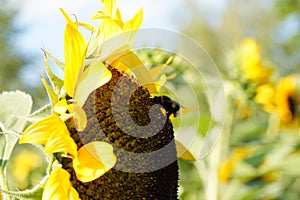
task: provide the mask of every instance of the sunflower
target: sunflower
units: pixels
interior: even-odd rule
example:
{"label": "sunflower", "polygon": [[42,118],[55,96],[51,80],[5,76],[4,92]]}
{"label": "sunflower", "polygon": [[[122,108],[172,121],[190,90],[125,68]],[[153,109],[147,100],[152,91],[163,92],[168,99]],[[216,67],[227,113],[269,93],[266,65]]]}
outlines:
{"label": "sunflower", "polygon": [[242,62],[241,68],[243,73],[246,78],[247,79],[251,81],[257,85],[261,85],[267,83],[269,80],[272,73],[272,69],[270,68],[265,67],[262,62],[260,55],[260,50],[258,45],[254,39],[248,38],[243,41],[241,51],[241,64]]}
{"label": "sunflower", "polygon": [[296,125],[298,124],[299,116],[298,112],[299,100],[298,98],[299,96],[297,89],[296,79],[291,76],[287,76],[287,77],[282,78],[278,83],[276,87],[275,100],[276,109],[280,117],[282,124],[290,126],[291,125]]}
{"label": "sunflower", "polygon": [[252,151],[251,149],[247,148],[236,148],[238,149],[234,149],[234,150],[230,156],[221,164],[219,168],[219,172],[218,176],[220,183],[224,183],[224,184],[229,182],[236,167],[239,162],[240,162],[249,155]]}
{"label": "sunflower", "polygon": [[290,126],[294,127],[298,125],[299,117],[298,111],[299,103],[299,98],[298,100],[299,93],[297,88],[297,84],[295,78],[291,76],[287,76],[280,79],[277,84],[271,83],[259,86],[257,89],[256,97],[255,98],[256,102],[262,105],[265,111],[269,112],[273,112],[277,113],[280,119],[282,125],[286,126]]}
{"label": "sunflower", "polygon": [[[156,107],[152,97],[157,93],[159,86],[168,79],[164,76],[160,76],[157,84],[154,80],[168,63],[151,71],[147,70],[140,59],[133,51],[133,39],[142,22],[143,12],[141,8],[130,20],[124,22],[115,0],[102,0],[103,10],[96,12],[92,19],[101,21],[100,27],[97,29],[88,24],[71,19],[64,10],[60,9],[67,22],[64,35],[64,65],[44,50],[45,55],[46,71],[52,86],[41,76],[44,85],[48,93],[52,108],[52,114],[45,118],[30,125],[21,136],[20,143],[42,144],[47,154],[52,154],[55,160],[59,163],[58,167],[54,167],[44,187],[43,199],[121,199],[125,197],[132,199],[177,199],[178,175],[178,168],[173,126],[159,106]],[[51,72],[48,62],[48,58],[57,64],[64,72],[64,80],[60,79]],[[91,31],[92,35],[87,42],[79,30],[79,25]],[[150,118],[149,112],[151,107]]]}
{"label": "sunflower", "polygon": [[268,83],[257,87],[256,91],[255,100],[256,102],[262,106],[264,110],[268,112],[272,112],[275,108],[274,98],[275,92],[275,88],[273,83]]}

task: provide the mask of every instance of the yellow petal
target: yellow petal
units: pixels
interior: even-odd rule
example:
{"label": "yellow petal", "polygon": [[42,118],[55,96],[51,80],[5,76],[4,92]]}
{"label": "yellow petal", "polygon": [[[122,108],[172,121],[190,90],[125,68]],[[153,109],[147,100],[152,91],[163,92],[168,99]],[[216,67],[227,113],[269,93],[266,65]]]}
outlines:
{"label": "yellow petal", "polygon": [[150,73],[152,78],[154,79],[156,78],[162,73],[163,69],[171,63],[173,59],[173,56],[170,56],[166,62],[167,63],[162,64],[164,65],[157,66],[149,70],[149,74]]}
{"label": "yellow petal", "polygon": [[48,154],[59,152],[68,153],[76,157],[77,151],[77,147],[70,135],[69,131],[64,123],[57,115],[54,114],[50,116],[29,126],[24,132],[21,137],[19,143],[24,143],[41,144],[45,146],[45,153],[50,153]]}
{"label": "yellow petal", "polygon": [[55,132],[51,134],[46,144],[45,145],[45,153],[51,154],[56,153],[61,153],[68,154],[74,157],[78,156],[77,155],[77,146],[74,141],[69,134],[68,129],[67,131]]}
{"label": "yellow petal", "polygon": [[77,104],[72,104],[70,105],[69,106],[69,110],[72,114],[74,121],[76,129],[76,130],[81,131],[83,131],[85,128],[87,124],[87,117],[85,112],[82,107]]}
{"label": "yellow petal", "polygon": [[96,32],[96,30],[92,25],[82,22],[77,22],[78,25],[83,27],[93,32]]}
{"label": "yellow petal", "polygon": [[121,23],[119,24],[122,29],[124,25],[123,23],[122,16],[120,10],[117,8],[115,19]]}
{"label": "yellow petal", "polygon": [[[129,32],[124,33],[120,34],[112,38],[105,40],[99,47],[99,52],[97,52],[97,55],[99,55],[99,59],[100,61],[104,61],[108,64],[110,64],[114,61],[123,53],[127,51],[131,48],[132,44],[130,44],[129,39],[130,35]],[[117,31],[119,30],[114,30]]]}
{"label": "yellow petal", "polygon": [[66,99],[63,99],[61,100],[54,105],[53,109],[56,113],[61,114],[59,115],[65,114],[68,109],[68,105]]}
{"label": "yellow petal", "polygon": [[152,78],[152,79],[156,79],[161,73],[166,66],[167,65],[159,65],[161,66],[157,66],[155,67],[150,69],[149,72]]}
{"label": "yellow petal", "polygon": [[171,80],[175,78],[177,76],[175,72],[167,76],[167,80]]}
{"label": "yellow petal", "polygon": [[87,144],[82,147],[78,152],[78,157],[73,160],[73,166],[76,173],[77,178],[81,181],[83,182],[87,182],[92,181],[98,178],[113,167],[115,165],[116,161],[116,157],[113,152],[113,148],[110,144],[103,142],[99,141],[95,141]]}
{"label": "yellow petal", "polygon": [[64,84],[66,91],[69,96],[73,97],[77,79],[81,74],[83,70],[83,63],[85,58],[86,48],[86,43],[84,38],[80,33],[77,28],[73,26],[69,23],[67,23],[64,38],[64,51],[65,63],[64,80]]}
{"label": "yellow petal", "polygon": [[104,12],[102,11],[97,11],[91,18],[92,20],[96,20],[100,19],[104,16],[105,16]]}
{"label": "yellow petal", "polygon": [[[121,30],[123,26],[123,22],[118,18],[121,16],[117,16],[117,18],[115,19],[110,16],[106,15],[105,14],[103,11],[99,11],[95,13],[92,18],[94,20],[98,19],[105,20],[110,20],[112,24],[113,23],[117,23],[113,25],[118,25],[120,29]],[[121,14],[119,12],[118,14],[119,10],[117,10],[117,15]],[[112,28],[111,26],[110,31]]]}
{"label": "yellow petal", "polygon": [[132,47],[133,45],[134,39],[137,31],[140,27],[143,19],[143,11],[141,8],[140,10],[132,19],[127,21],[124,25],[123,30],[123,34],[128,34],[128,40]]}
{"label": "yellow petal", "polygon": [[72,200],[80,200],[78,192],[74,189],[76,188],[71,187],[70,190],[69,199]]}
{"label": "yellow petal", "polygon": [[76,200],[80,200],[79,196],[77,192],[71,185],[69,178],[70,178],[70,174],[65,170],[61,168],[59,168],[54,172],[53,172],[47,181],[45,185],[43,193],[42,200],[64,200],[69,199]]}
{"label": "yellow petal", "polygon": [[148,70],[143,64],[141,60],[131,51],[127,51],[129,52],[124,53],[117,58],[112,64],[112,66],[113,66],[119,63],[117,62],[121,62],[125,65],[134,73],[138,80],[142,85],[148,89],[151,94],[156,94],[157,92],[154,82]]}
{"label": "yellow petal", "polygon": [[113,15],[116,11],[117,7],[116,6],[116,0],[102,0],[104,6],[103,7],[103,12],[107,15],[113,17]]}
{"label": "yellow petal", "polygon": [[90,93],[99,87],[103,85],[108,82],[111,78],[111,73],[106,67],[104,64],[98,61],[99,62],[93,62],[84,70],[83,74],[80,78],[76,91],[74,96],[78,104],[78,105],[83,106]]}
{"label": "yellow petal", "polygon": [[129,74],[127,75],[132,75],[130,69],[125,65],[121,62],[115,61],[117,62],[114,62],[112,66],[117,69],[118,69],[118,71],[125,73]]}
{"label": "yellow petal", "polygon": [[51,134],[63,131],[68,131],[65,126],[65,125],[60,119],[57,115],[52,115],[50,116],[45,118],[41,120],[30,125],[24,132],[21,137],[19,142],[21,143],[25,143],[40,144],[45,145],[47,141]]}
{"label": "yellow petal", "polygon": [[162,75],[161,76],[158,81],[155,82],[155,86],[157,91],[159,91],[161,87],[165,84],[167,80],[167,76],[164,74]]}
{"label": "yellow petal", "polygon": [[67,22],[68,23],[73,26],[75,26],[75,24],[71,19],[67,13],[61,8],[60,9],[60,10],[65,18]]}
{"label": "yellow petal", "polygon": [[[114,22],[114,20],[107,19],[103,20],[100,28],[98,33],[101,34],[103,34],[103,41],[111,37],[115,34],[119,33],[120,32],[116,32],[116,28],[120,27]],[[103,0],[104,8],[103,6],[103,11],[104,15],[111,17],[113,19],[116,12],[117,7],[116,6],[116,0]]]}
{"label": "yellow petal", "polygon": [[143,17],[143,9],[141,8],[135,15],[131,20],[126,21],[125,25],[124,23],[124,27],[123,31],[130,31],[139,29],[142,23]]}
{"label": "yellow petal", "polygon": [[177,140],[175,140],[175,142],[177,153],[177,157],[181,158],[185,160],[195,161],[196,159],[190,151],[181,143]]}

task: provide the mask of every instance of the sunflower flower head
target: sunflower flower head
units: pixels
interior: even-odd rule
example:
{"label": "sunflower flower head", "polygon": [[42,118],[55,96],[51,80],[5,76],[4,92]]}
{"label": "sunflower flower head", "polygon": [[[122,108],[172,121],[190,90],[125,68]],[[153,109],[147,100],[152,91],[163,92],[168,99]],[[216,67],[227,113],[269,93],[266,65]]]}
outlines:
{"label": "sunflower flower head", "polygon": [[272,112],[275,108],[274,98],[275,92],[275,88],[273,83],[269,83],[267,84],[263,84],[265,85],[258,86],[256,90],[255,101],[262,106],[264,110],[268,112]]}
{"label": "sunflower flower head", "polygon": [[[132,199],[156,199],[160,198],[169,199],[177,199],[177,193],[178,169],[173,127],[170,121],[153,100],[152,95],[157,93],[158,87],[154,80],[154,75],[144,67],[143,63],[133,51],[133,39],[142,22],[143,12],[141,8],[130,20],[124,22],[115,0],[102,0],[103,10],[96,12],[91,19],[101,21],[100,27],[95,28],[86,23],[73,20],[65,11],[60,9],[66,21],[64,36],[64,63],[58,61],[44,50],[46,70],[51,86],[41,74],[41,78],[50,99],[52,111],[50,115],[30,125],[21,136],[20,143],[41,144],[47,154],[52,154],[54,159],[60,164],[51,173],[44,187],[43,199],[121,199],[125,197]],[[64,72],[63,81],[50,71],[48,62],[48,58],[59,66]],[[87,41],[79,30],[80,25],[92,32],[91,36]],[[157,70],[154,74],[158,75],[161,70]]]}
{"label": "sunflower flower head", "polygon": [[238,149],[234,149],[234,150],[230,156],[220,165],[219,171],[219,175],[218,177],[220,182],[225,184],[229,182],[236,167],[239,162],[240,162],[249,155],[252,151],[251,149],[247,148],[236,148]]}
{"label": "sunflower flower head", "polygon": [[287,77],[282,78],[278,83],[276,87],[275,100],[276,109],[280,117],[282,124],[290,126],[291,125],[297,125],[299,122],[299,92],[297,88],[297,84],[295,78],[291,76],[287,76]]}
{"label": "sunflower flower head", "polygon": [[242,42],[240,46],[234,50],[229,55],[229,61],[231,69],[228,71],[228,75],[230,76],[233,81],[233,85],[238,84],[238,90],[233,90],[231,91],[235,98],[237,103],[235,108],[242,114],[239,114],[242,119],[246,119],[253,114],[251,107],[253,100],[262,105],[265,110],[271,110],[273,105],[272,99],[274,94],[273,89],[272,77],[273,71],[272,67],[267,67],[265,63],[261,57],[260,47],[254,39],[250,38],[245,38]]}
{"label": "sunflower flower head", "polygon": [[255,40],[248,38],[243,41],[241,49],[241,69],[247,79],[251,81],[257,85],[261,85],[267,83],[270,79],[270,77],[272,73],[272,69],[264,66],[261,59],[259,46],[258,45]]}
{"label": "sunflower flower head", "polygon": [[277,83],[271,83],[259,86],[255,97],[255,101],[262,106],[264,110],[270,113],[272,112],[277,113],[279,117],[282,125],[288,127],[293,127],[298,126],[299,120],[299,91],[296,79],[295,77],[289,75],[280,79]]}

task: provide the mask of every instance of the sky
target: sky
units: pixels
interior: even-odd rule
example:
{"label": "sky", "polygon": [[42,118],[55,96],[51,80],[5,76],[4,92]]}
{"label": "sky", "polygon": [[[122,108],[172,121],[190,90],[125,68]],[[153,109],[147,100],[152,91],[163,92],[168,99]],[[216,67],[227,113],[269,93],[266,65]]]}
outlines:
{"label": "sky", "polygon": [[[17,25],[22,28],[24,28],[24,32],[19,36],[19,44],[27,51],[34,52],[39,51],[42,46],[50,51],[58,51],[63,43],[63,34],[65,23],[65,21],[58,8],[63,8],[67,13],[76,14],[79,21],[93,22],[90,19],[91,15],[96,11],[101,9],[102,5],[99,0],[44,0],[40,1],[36,0],[13,0],[14,4],[20,8],[20,12],[17,21]],[[144,20],[142,26],[144,28],[162,28],[175,30],[179,30],[183,24],[188,23],[189,17],[186,0],[181,0],[129,0],[119,0],[118,4],[125,19],[130,19],[142,6],[144,11]],[[191,0],[202,8],[208,10],[212,10],[221,5],[222,0]]]}
{"label": "sky", "polygon": [[[43,68],[43,55],[41,51],[42,47],[59,59],[63,59],[63,35],[65,24],[65,20],[59,10],[59,8],[63,8],[68,14],[76,14],[77,19],[80,21],[89,22],[97,26],[90,18],[95,11],[103,9],[100,0],[17,0],[11,0],[12,6],[19,8],[20,11],[16,21],[16,25],[23,30],[16,40],[18,46],[24,53],[34,57],[37,59],[26,69],[29,70],[34,69],[39,71],[39,69]],[[184,0],[119,0],[118,5],[124,18],[129,20],[142,6],[144,13],[144,18],[142,28],[160,28],[179,31],[181,27],[188,23],[190,19],[189,10],[187,9],[188,1]],[[200,9],[210,12],[217,12],[224,7],[224,2],[227,0],[189,0]],[[28,77],[24,77],[24,78],[32,81],[34,79],[31,73],[26,73]],[[36,84],[34,80],[31,84]]]}

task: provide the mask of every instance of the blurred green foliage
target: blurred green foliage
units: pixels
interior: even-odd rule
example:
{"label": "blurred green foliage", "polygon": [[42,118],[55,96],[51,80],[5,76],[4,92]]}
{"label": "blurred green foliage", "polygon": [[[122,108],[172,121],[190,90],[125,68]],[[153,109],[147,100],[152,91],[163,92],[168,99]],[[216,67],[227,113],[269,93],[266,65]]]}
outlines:
{"label": "blurred green foliage", "polygon": [[[233,86],[227,93],[227,121],[223,131],[221,139],[209,156],[202,160],[193,163],[193,167],[199,170],[187,169],[185,161],[181,161],[181,183],[187,183],[184,179],[188,176],[188,182],[195,185],[189,187],[182,184],[181,199],[232,200],[265,200],[270,199],[283,200],[287,199],[292,200],[299,199],[300,192],[299,188],[300,178],[298,172],[298,164],[300,157],[298,145],[299,141],[299,128],[285,128],[278,125],[278,119],[272,114],[267,113],[254,101],[255,87],[249,89],[243,80],[233,79],[232,74],[236,73],[234,64],[230,57],[230,53],[239,53],[234,51],[240,47],[243,40],[250,37],[255,39],[259,45],[261,54],[264,64],[274,69],[273,78],[277,79],[288,74],[298,77],[300,68],[300,37],[300,0],[289,0],[285,1],[277,0],[261,1],[257,0],[251,1],[228,0],[222,12],[214,15],[197,6],[195,1],[189,1],[192,19],[182,30],[204,47],[222,72],[224,79]],[[299,111],[295,114],[299,118]]]}
{"label": "blurred green foliage", "polygon": [[[27,82],[24,78],[24,72],[28,73],[29,71],[27,69],[29,65],[34,63],[34,56],[27,53],[26,54],[19,49],[20,47],[17,43],[17,37],[25,31],[24,27],[20,27],[16,25],[16,21],[18,17],[18,9],[14,4],[14,6],[7,0],[0,0],[1,7],[0,8],[0,61],[1,59],[0,68],[0,92],[4,91],[19,90],[25,91],[32,95],[34,102],[35,102],[34,109],[38,108],[46,103],[46,94],[43,87],[41,82],[37,85],[33,85]],[[31,73],[39,73],[35,71]],[[41,56],[42,59],[42,53]]]}
{"label": "blurred green foliage", "polygon": [[0,67],[0,91],[8,90],[23,89],[22,84],[21,75],[20,73],[21,67],[28,63],[28,60],[26,56],[21,54],[15,42],[16,37],[20,30],[14,25],[15,19],[17,15],[17,10],[11,8],[6,0],[0,0],[1,5],[0,10],[0,58],[1,62]]}
{"label": "blurred green foliage", "polygon": [[[240,41],[247,37],[255,38],[261,46],[263,56],[270,58],[270,64],[274,62],[277,66],[280,74],[286,74],[292,71],[295,72],[300,69],[300,59],[299,54],[300,48],[300,40],[299,0],[254,0],[250,1],[232,0],[227,0],[225,6],[221,11],[217,13],[205,10],[205,8],[198,6],[196,1],[187,0],[190,10],[191,20],[182,27],[182,31],[187,34],[201,44],[208,52],[221,70],[224,70],[226,63],[226,52],[239,45]],[[215,7],[221,7],[217,5]]]}

